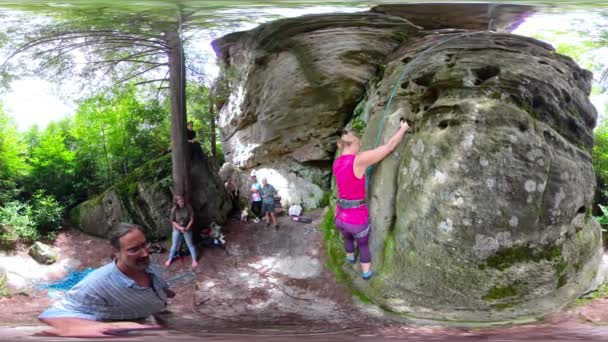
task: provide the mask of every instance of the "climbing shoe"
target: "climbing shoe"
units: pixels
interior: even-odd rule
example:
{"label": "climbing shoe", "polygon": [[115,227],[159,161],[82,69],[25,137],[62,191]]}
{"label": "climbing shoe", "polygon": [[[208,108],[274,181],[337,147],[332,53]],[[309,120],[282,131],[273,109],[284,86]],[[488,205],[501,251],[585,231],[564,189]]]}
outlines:
{"label": "climbing shoe", "polygon": [[362,273],[362,278],[366,280],[368,280],[374,275],[374,271],[370,270],[370,271]]}
{"label": "climbing shoe", "polygon": [[275,230],[278,230],[279,229],[279,225],[277,224],[275,224],[274,228],[275,226]]}
{"label": "climbing shoe", "polygon": [[347,255],[346,258],[347,262],[351,264],[355,264],[356,262],[356,258],[353,254],[352,256]]}

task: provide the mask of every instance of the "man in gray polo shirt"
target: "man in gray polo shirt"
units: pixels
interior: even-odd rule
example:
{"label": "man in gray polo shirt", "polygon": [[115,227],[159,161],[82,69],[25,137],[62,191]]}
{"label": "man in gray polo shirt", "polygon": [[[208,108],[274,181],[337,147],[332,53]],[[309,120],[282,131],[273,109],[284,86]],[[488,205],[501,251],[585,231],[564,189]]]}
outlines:
{"label": "man in gray polo shirt", "polygon": [[110,241],[116,256],[114,261],[92,272],[67,293],[65,298],[51,306],[37,318],[54,328],[45,332],[49,335],[71,337],[107,337],[119,330],[127,329],[131,330],[157,328],[159,326],[150,326],[126,321],[140,320],[162,311],[166,307],[166,298],[171,298],[176,294],[169,289],[167,284],[150,265],[149,244],[146,239],[142,228],[136,225],[121,224],[112,232]]}

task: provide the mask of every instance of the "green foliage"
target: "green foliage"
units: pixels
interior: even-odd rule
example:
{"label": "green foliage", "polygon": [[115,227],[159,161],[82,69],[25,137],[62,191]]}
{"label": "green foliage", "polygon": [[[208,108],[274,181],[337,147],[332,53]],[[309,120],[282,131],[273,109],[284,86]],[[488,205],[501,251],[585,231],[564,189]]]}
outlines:
{"label": "green foliage", "polygon": [[602,234],[603,245],[604,247],[608,246],[608,207],[605,206],[600,204],[597,204],[601,212],[601,216],[595,216],[595,218],[601,226]]}
{"label": "green foliage", "polygon": [[[595,213],[598,214],[599,208],[597,205],[608,205],[608,121],[606,121],[595,130],[595,144],[592,151],[593,165],[596,177],[597,186],[594,200],[596,205]],[[606,220],[603,220],[601,225],[606,226]],[[600,217],[606,216],[602,214]]]}
{"label": "green foliage", "polygon": [[359,117],[357,117],[353,119],[352,124],[352,128],[357,134],[361,135],[364,133],[366,126],[366,124],[364,120]]}
{"label": "green foliage", "polygon": [[21,179],[27,172],[27,166],[24,160],[24,155],[25,147],[23,143],[20,139],[14,124],[0,107],[0,179]]}
{"label": "green foliage", "polygon": [[339,231],[335,225],[334,220],[335,216],[334,211],[334,207],[330,206],[324,216],[319,228],[324,237],[324,245],[328,258],[328,266],[333,269],[336,275],[339,280],[346,280],[346,275],[342,267],[345,260],[346,254],[341,240]]}
{"label": "green foliage", "polygon": [[326,206],[330,205],[332,196],[332,192],[331,191],[327,191],[325,192],[324,192],[322,197],[320,201],[319,202],[319,207],[322,208],[326,207]]}
{"label": "green foliage", "polygon": [[17,186],[16,182],[12,179],[0,179],[0,206],[7,202],[8,202],[17,197],[20,192],[20,190]]}
{"label": "green foliage", "polygon": [[17,241],[32,242],[42,237],[53,238],[61,222],[64,209],[64,207],[52,196],[40,192],[35,194],[33,200],[29,203],[25,203],[18,201],[11,201],[0,207],[0,244],[9,245]]}
{"label": "green foliage", "polygon": [[7,288],[8,278],[6,274],[2,274],[4,275],[0,276],[0,298],[9,297],[11,296],[10,290]]}
{"label": "green foliage", "polygon": [[[487,259],[485,260],[485,264],[479,266],[480,269],[485,269],[485,267],[493,268],[501,271],[506,269],[517,263],[530,262],[530,261],[537,262],[544,260],[558,262],[561,258],[561,246],[555,246],[536,249],[525,246],[515,246],[517,247],[506,248],[501,250]],[[556,267],[559,267],[560,264],[558,263]]]}
{"label": "green foliage", "polygon": [[32,193],[39,189],[46,189],[48,192],[66,201],[72,192],[72,185],[74,181],[75,157],[75,152],[68,149],[65,143],[65,134],[55,125],[50,125],[41,135],[38,139],[38,143],[32,150],[29,162],[31,166],[31,170],[28,187]]}
{"label": "green foliage", "polygon": [[576,300],[575,306],[582,306],[590,303],[598,299],[607,298],[608,298],[608,282],[606,282],[599,286],[598,289]]}
{"label": "green foliage", "polygon": [[482,299],[489,301],[499,300],[502,299],[515,296],[517,294],[517,290],[512,286],[508,286],[502,287],[496,286],[489,290],[488,292]]}
{"label": "green foliage", "polygon": [[37,240],[40,236],[35,226],[35,222],[33,220],[32,207],[28,204],[22,203],[18,201],[11,201],[0,208],[0,225],[3,229],[0,233],[0,241],[11,243],[19,240],[23,240],[29,242]]}
{"label": "green foliage", "polygon": [[65,208],[51,195],[45,195],[44,192],[40,191],[34,195],[32,202],[32,219],[35,224],[38,231],[47,234],[54,234],[60,226]]}
{"label": "green foliage", "polygon": [[74,185],[79,201],[87,198],[112,184],[121,176],[126,175],[143,163],[158,156],[167,151],[170,145],[170,128],[169,115],[163,106],[155,99],[147,100],[138,98],[134,87],[128,87],[124,89],[115,89],[111,94],[101,94],[85,99],[79,104],[71,131],[74,138],[75,150],[78,162],[76,166],[76,181]]}

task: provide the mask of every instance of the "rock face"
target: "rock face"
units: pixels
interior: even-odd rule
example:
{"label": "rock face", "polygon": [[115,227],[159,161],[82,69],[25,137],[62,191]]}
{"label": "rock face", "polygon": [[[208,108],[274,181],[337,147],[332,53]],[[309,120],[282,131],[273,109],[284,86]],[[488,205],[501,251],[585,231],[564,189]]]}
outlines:
{"label": "rock face", "polygon": [[419,29],[404,19],[377,14],[354,14],[315,15],[277,21],[250,31],[231,34],[213,42],[224,69],[224,81],[228,86],[230,94],[220,113],[220,126],[224,142],[223,147],[227,161],[249,171],[259,165],[266,169],[271,184],[285,183],[285,195],[288,188],[311,189],[300,195],[294,196],[292,204],[301,204],[303,196],[312,208],[321,200],[323,189],[329,186],[331,166],[335,150],[335,135],[343,127],[359,99],[363,96],[366,84],[375,74],[382,59]]}
{"label": "rock face", "polygon": [[28,253],[29,255],[40,264],[45,264],[47,265],[55,263],[57,261],[58,255],[56,251],[50,246],[44,244],[40,242],[36,242],[29,248]]}
{"label": "rock face", "polygon": [[521,24],[524,18],[533,13],[534,9],[530,6],[503,4],[475,3],[427,3],[419,4],[379,5],[370,10],[374,13],[380,13],[405,18],[414,24],[422,27],[427,30],[448,29],[454,28],[472,30],[493,30],[511,32]]}
{"label": "rock face", "polygon": [[[360,295],[389,311],[428,320],[480,322],[519,321],[557,311],[585,291],[595,278],[602,253],[599,225],[590,216],[595,184],[591,161],[596,111],[588,100],[592,75],[542,42],[505,33],[475,32],[497,17],[452,22],[452,30],[423,31],[397,18],[411,12],[383,5],[370,14],[316,16],[313,26],[309,17],[278,21],[249,32],[231,35],[214,42],[225,68],[231,92],[220,114],[228,159],[248,172],[278,165],[289,171],[296,163],[324,179],[333,158],[335,136],[346,125],[364,128],[363,150],[373,148],[377,139],[383,143],[396,131],[400,117],[409,118],[415,125],[397,150],[375,167],[368,192],[372,224],[371,247],[377,275],[368,282],[360,279],[359,268],[344,263],[344,252],[329,210],[324,224],[326,245],[332,264]],[[416,12],[416,24],[429,29],[437,22],[432,12]],[[506,29],[518,19],[498,21]],[[375,54],[352,53],[362,46]],[[360,56],[356,63],[342,56]],[[373,19],[376,24],[352,24]],[[384,116],[393,89],[396,93]],[[404,33],[394,34],[395,26]]]}
{"label": "rock face", "polygon": [[[149,239],[157,240],[169,236],[172,230],[169,220],[169,216],[172,205],[172,199],[170,189],[171,158],[169,154],[148,163],[135,171],[128,177],[98,196],[79,205],[70,212],[70,218],[73,224],[83,231],[94,236],[107,237],[112,228],[120,222],[132,222],[142,225],[146,230]],[[212,168],[209,161],[205,160],[193,160],[191,166],[191,204],[195,212],[195,224],[204,225],[212,221],[219,222],[224,222],[231,208],[222,184],[219,178]]]}
{"label": "rock face", "polygon": [[[374,302],[392,311],[429,319],[463,321],[501,321],[539,316],[563,307],[583,292],[595,276],[602,252],[599,226],[590,216],[595,184],[590,154],[593,144],[593,129],[597,114],[588,99],[592,74],[580,68],[569,58],[556,54],[550,46],[532,39],[506,34],[479,33],[471,35],[436,34],[404,46],[389,57],[384,79],[368,91],[369,121],[365,132],[363,148],[372,148],[381,121],[386,119],[381,141],[385,141],[397,129],[399,117],[409,118],[415,125],[398,150],[375,168],[369,191],[373,226],[371,247],[379,276],[370,282],[361,282],[352,268],[346,267],[354,285]],[[382,118],[385,102],[396,83],[398,88],[386,118]],[[428,50],[440,41],[447,42]]]}

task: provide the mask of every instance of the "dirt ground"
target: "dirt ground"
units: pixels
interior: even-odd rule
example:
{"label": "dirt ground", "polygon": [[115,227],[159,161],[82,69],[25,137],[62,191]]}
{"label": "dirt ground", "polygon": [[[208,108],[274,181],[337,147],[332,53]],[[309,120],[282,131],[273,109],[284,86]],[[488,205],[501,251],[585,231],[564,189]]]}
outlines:
{"label": "dirt ground", "polygon": [[[320,232],[316,229],[321,218],[321,211],[306,214],[314,220],[309,224],[293,222],[287,217],[279,217],[280,226],[278,230],[260,223],[230,221],[224,228],[227,242],[225,249],[214,247],[202,248],[199,267],[191,273],[189,257],[178,260],[164,273],[167,278],[182,277],[174,286],[178,296],[169,303],[168,310],[158,318],[170,327],[169,331],[140,335],[137,340],[195,340],[203,337],[208,340],[282,341],[289,339],[327,341],[406,339],[416,341],[470,341],[474,340],[503,341],[608,340],[608,299],[601,299],[581,308],[572,309],[533,324],[483,329],[471,329],[416,325],[402,320],[395,320],[371,306],[362,304],[352,299],[345,285],[337,283],[332,272],[326,267]],[[42,340],[31,335],[42,329],[35,317],[53,301],[45,291],[26,291],[22,294],[0,300],[0,339]],[[74,230],[68,230],[59,234],[55,244],[61,255],[58,264],[96,268],[110,261],[109,246],[105,240],[88,236]],[[37,273],[39,279],[51,280],[61,278],[65,272],[43,270]],[[166,252],[152,255],[153,263],[161,266],[167,256]],[[24,250],[19,250],[10,257],[28,258]]]}

